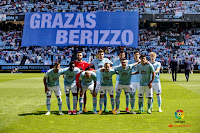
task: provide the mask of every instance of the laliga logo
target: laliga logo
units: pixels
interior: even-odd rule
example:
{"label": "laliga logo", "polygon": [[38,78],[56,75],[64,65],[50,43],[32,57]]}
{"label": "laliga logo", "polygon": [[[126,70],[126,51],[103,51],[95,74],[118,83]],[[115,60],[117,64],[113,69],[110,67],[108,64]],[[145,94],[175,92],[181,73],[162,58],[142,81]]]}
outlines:
{"label": "laliga logo", "polygon": [[179,120],[184,118],[184,112],[181,110],[177,110],[175,113],[175,118],[179,119]]}

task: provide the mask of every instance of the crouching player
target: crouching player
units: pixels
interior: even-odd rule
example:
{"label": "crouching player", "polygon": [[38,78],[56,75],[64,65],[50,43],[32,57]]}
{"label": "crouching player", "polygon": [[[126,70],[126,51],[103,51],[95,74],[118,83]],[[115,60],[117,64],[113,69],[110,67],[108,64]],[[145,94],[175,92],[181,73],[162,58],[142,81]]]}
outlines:
{"label": "crouching player", "polygon": [[[76,76],[79,72],[80,74],[80,69],[76,67],[75,68],[75,64],[74,62],[70,62],[69,67],[63,70],[64,78],[64,86],[66,97],[66,101],[68,108],[68,114],[72,114],[72,112],[75,116],[76,112],[76,111],[75,108],[76,110],[77,100],[77,91],[76,80]],[[70,108],[70,90],[71,90],[73,97],[73,113]]]}
{"label": "crouching player", "polygon": [[152,87],[152,83],[155,77],[154,67],[151,65],[153,64],[147,63],[146,57],[145,55],[141,55],[141,64],[138,64],[137,69],[136,71],[132,73],[133,75],[136,74],[140,74],[140,86],[138,92],[139,101],[138,99],[139,109],[138,114],[141,114],[142,110],[143,101],[144,93],[144,91],[147,99],[148,97],[148,108],[147,113],[150,114],[151,114],[151,110],[150,109],[152,102],[153,92]]}
{"label": "crouching player", "polygon": [[45,92],[47,97],[46,102],[47,110],[49,111],[44,115],[50,115],[50,103],[51,105],[50,101],[52,92],[54,91],[56,97],[57,97],[59,109],[59,114],[61,115],[65,115],[62,112],[62,107],[61,90],[59,84],[59,78],[61,74],[62,76],[62,70],[60,70],[60,62],[56,62],[53,69],[48,70],[44,77],[43,81],[45,86]]}
{"label": "crouching player", "polygon": [[83,112],[82,107],[84,95],[87,90],[91,90],[90,91],[93,96],[93,113],[96,114],[97,114],[96,108],[97,104],[97,100],[95,91],[96,85],[96,73],[95,73],[91,71],[85,71],[81,73],[79,80],[79,86],[81,90],[80,91],[80,100],[79,98],[80,109],[78,113],[78,114],[82,114]]}
{"label": "crouching player", "polygon": [[[160,73],[161,63],[156,61],[155,62],[156,57],[156,53],[152,52],[150,54],[150,59],[153,66],[155,70],[155,79],[153,81],[152,85],[153,91],[155,91],[157,96],[157,100],[159,109],[159,112],[162,112],[161,107],[161,100],[162,102],[161,95],[162,91],[161,87],[160,78]],[[153,98],[152,101],[151,112],[153,109]]]}
{"label": "crouching player", "polygon": [[100,88],[100,101],[99,99],[100,111],[99,110],[98,114],[102,114],[102,106],[104,102],[104,96],[108,90],[110,97],[111,101],[112,113],[115,114],[116,114],[115,110],[114,109],[114,99],[113,94],[114,96],[114,90],[112,82],[112,76],[117,73],[116,72],[114,69],[110,69],[110,65],[109,63],[105,63],[104,68],[104,70],[103,68],[101,72],[100,70],[100,79],[101,83]]}

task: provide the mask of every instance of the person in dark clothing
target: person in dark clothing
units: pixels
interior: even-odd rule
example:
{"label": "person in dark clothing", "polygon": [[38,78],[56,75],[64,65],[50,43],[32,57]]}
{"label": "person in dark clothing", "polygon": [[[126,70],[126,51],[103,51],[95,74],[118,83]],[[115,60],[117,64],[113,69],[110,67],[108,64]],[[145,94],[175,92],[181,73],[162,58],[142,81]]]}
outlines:
{"label": "person in dark clothing", "polygon": [[173,56],[173,60],[171,60],[170,65],[170,66],[172,73],[172,77],[173,81],[176,81],[177,75],[178,61],[177,61],[175,56]]}
{"label": "person in dark clothing", "polygon": [[191,67],[192,63],[193,62],[189,61],[188,57],[186,57],[186,61],[184,63],[185,72],[185,76],[187,81],[189,80],[189,74],[191,70]]}

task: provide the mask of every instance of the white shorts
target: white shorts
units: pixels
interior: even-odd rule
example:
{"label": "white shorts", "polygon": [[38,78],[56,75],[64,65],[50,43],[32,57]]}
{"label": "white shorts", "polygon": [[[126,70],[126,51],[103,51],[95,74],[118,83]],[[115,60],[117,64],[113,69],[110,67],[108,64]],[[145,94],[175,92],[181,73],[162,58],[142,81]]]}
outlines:
{"label": "white shorts", "polygon": [[88,90],[90,90],[91,94],[93,93],[94,87],[94,83],[90,85],[86,85],[82,84],[82,88],[83,94]]}
{"label": "white shorts", "polygon": [[156,93],[157,94],[161,94],[162,92],[162,90],[160,82],[156,83],[152,83],[153,92],[154,90]]}
{"label": "white shorts", "polygon": [[139,91],[140,83],[138,82],[131,82],[131,88],[130,92],[136,92],[137,88]]}
{"label": "white shorts", "polygon": [[[114,95],[114,89],[113,86],[101,86],[101,88],[100,88],[100,95],[103,95],[106,94],[107,91],[109,92],[109,95]],[[106,91],[106,90],[108,90]]]}
{"label": "white shorts", "polygon": [[70,93],[70,89],[71,91],[73,94],[76,93],[77,93],[77,87],[75,83],[74,85],[68,86],[64,86],[65,94],[69,94]]}
{"label": "white shorts", "polygon": [[48,87],[48,92],[47,90],[46,96],[51,96],[53,90],[56,96],[61,96],[61,91],[60,86],[55,86],[53,87]]}
{"label": "white shorts", "polygon": [[138,97],[144,97],[144,93],[145,91],[146,98],[153,97],[153,90],[151,87],[150,89],[148,85],[146,86],[140,86],[138,92]]}
{"label": "white shorts", "polygon": [[118,84],[118,86],[116,90],[116,93],[118,91],[122,91],[123,88],[124,90],[124,92],[128,92],[129,94],[131,87],[131,85],[124,85]]}

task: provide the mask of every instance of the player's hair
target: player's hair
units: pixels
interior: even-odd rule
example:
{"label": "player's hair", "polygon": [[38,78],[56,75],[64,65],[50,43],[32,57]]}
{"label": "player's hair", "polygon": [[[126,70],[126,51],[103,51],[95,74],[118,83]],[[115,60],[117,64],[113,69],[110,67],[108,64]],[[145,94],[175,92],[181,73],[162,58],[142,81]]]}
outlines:
{"label": "player's hair", "polygon": [[155,52],[151,52],[150,55],[151,56],[155,56],[156,58],[156,53]]}
{"label": "player's hair", "polygon": [[176,59],[176,56],[173,56],[173,59]]}
{"label": "player's hair", "polygon": [[128,60],[126,58],[122,58],[121,61],[124,60]]}
{"label": "player's hair", "polygon": [[190,58],[186,57],[186,60]]}
{"label": "player's hair", "polygon": [[136,50],[134,53],[135,54],[140,52]]}
{"label": "player's hair", "polygon": [[61,63],[60,59],[58,62],[57,60],[54,64],[54,66],[60,65],[60,61]]}
{"label": "player's hair", "polygon": [[144,54],[143,53],[140,57],[140,58],[145,57],[147,56]]}
{"label": "player's hair", "polygon": [[104,50],[100,49],[98,52],[98,54],[103,52],[104,54]]}
{"label": "player's hair", "polygon": [[70,65],[75,64],[74,61],[72,61],[68,64]]}
{"label": "player's hair", "polygon": [[125,51],[120,50],[119,55],[121,52],[121,54],[126,52],[123,52]]}
{"label": "player's hair", "polygon": [[105,63],[104,66],[106,66],[108,64],[110,65],[110,63],[109,63]]}
{"label": "player's hair", "polygon": [[77,54],[80,53],[82,53],[82,51],[78,51]]}

